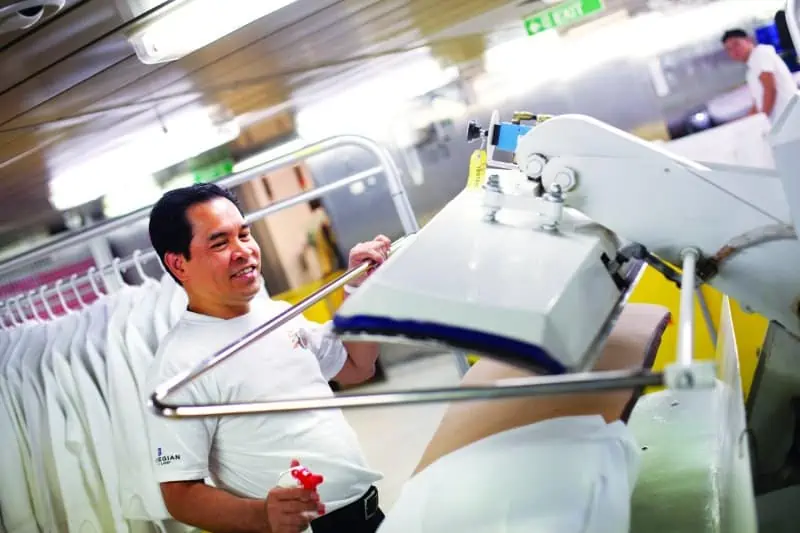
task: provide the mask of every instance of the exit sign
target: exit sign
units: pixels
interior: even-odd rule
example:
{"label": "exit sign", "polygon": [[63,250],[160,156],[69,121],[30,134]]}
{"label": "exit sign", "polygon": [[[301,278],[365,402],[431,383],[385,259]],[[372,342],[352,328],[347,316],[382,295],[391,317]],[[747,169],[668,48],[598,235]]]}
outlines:
{"label": "exit sign", "polygon": [[524,19],[524,24],[528,35],[534,35],[550,29],[556,28],[568,25],[580,20],[592,14],[603,11],[605,7],[602,0],[570,0],[561,4],[546,10],[530,16]]}

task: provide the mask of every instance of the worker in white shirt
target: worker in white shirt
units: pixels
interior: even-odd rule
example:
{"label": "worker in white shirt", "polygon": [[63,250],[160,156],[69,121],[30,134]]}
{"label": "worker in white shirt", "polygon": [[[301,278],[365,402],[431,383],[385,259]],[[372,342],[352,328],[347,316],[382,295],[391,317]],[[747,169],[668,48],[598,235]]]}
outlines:
{"label": "worker in white shirt", "polygon": [[724,33],[722,42],[729,57],[733,60],[747,64],[746,82],[755,101],[750,114],[764,113],[773,124],[778,119],[788,104],[792,96],[797,90],[797,84],[791,72],[772,46],[756,43],[743,29],[731,29]]}
{"label": "worker in white shirt", "polygon": [[[209,532],[297,533],[310,525],[315,533],[374,533],[383,519],[374,483],[383,477],[368,467],[355,434],[339,410],[320,410],[286,414],[177,420],[149,416],[149,436],[152,456],[166,507],[175,519]],[[167,270],[188,294],[188,308],[179,322],[162,342],[148,375],[148,390],[221,349],[290,306],[268,299],[262,284],[260,250],[233,195],[215,184],[202,184],[167,192],[152,209],[149,231],[152,243]],[[170,399],[190,403],[228,403],[261,401],[278,397],[332,395],[329,379],[346,385],[366,381],[373,375],[379,347],[370,343],[341,344],[325,327],[299,317],[242,350],[234,357],[178,390]],[[325,479],[316,492],[298,488],[277,488],[278,478],[295,460]],[[352,248],[349,257],[350,268],[367,261],[381,264],[389,254],[390,239],[380,236]],[[362,278],[350,283],[358,287]]]}

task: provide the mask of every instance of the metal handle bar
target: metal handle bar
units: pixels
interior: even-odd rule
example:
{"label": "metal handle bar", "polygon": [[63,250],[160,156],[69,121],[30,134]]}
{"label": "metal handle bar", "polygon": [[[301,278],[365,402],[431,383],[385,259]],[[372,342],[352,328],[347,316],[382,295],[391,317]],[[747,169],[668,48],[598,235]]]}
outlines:
{"label": "metal handle bar", "polygon": [[[310,144],[291,153],[274,159],[242,172],[224,178],[216,183],[221,186],[231,188],[253,180],[270,171],[302,161],[337,148],[348,146],[359,147],[374,155],[383,171],[391,195],[404,229],[409,234],[419,229],[411,206],[406,197],[399,171],[391,156],[385,147],[366,137],[348,134],[332,137]],[[108,234],[120,228],[128,227],[133,223],[149,217],[152,206],[148,206],[128,214],[70,233],[13,257],[0,261],[0,277],[18,268],[56,253],[88,242],[92,239]]]}
{"label": "metal handle bar", "polygon": [[599,392],[650,386],[659,386],[664,384],[663,374],[646,370],[625,370],[581,373],[498,381],[492,385],[427,389],[360,394],[338,394],[333,397],[277,400],[262,402],[223,404],[177,405],[166,404],[159,400],[164,396],[154,394],[151,398],[152,407],[158,415],[169,418],[192,418],[216,416],[279,413],[316,409],[350,408],[406,404],[495,399],[525,396]]}
{"label": "metal handle bar", "polygon": [[[329,282],[290,308],[269,320],[200,362],[192,368],[180,373],[174,377],[158,386],[151,396],[151,403],[159,414],[163,413],[166,408],[177,408],[183,406],[168,406],[162,402],[165,398],[193,380],[205,373],[265,335],[271,333],[299,315],[308,308],[327,297],[336,290],[364,273],[371,267],[372,263],[367,262],[348,270],[341,276]],[[390,253],[394,253],[409,237],[405,236],[392,243]]]}

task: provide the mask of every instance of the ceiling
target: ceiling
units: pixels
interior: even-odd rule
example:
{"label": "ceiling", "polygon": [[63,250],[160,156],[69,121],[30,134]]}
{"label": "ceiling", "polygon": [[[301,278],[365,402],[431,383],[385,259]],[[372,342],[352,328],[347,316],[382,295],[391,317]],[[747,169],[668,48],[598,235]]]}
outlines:
{"label": "ceiling", "polygon": [[[93,157],[110,141],[187,106],[213,105],[238,118],[243,130],[232,148],[244,152],[293,131],[293,112],[299,97],[324,94],[333,85],[343,86],[355,76],[385,68],[385,61],[427,45],[440,62],[456,64],[480,59],[488,40],[523,34],[522,17],[547,6],[536,0],[300,0],[180,60],[168,64],[147,65],[140,62],[122,32],[132,17],[122,15],[116,0],[65,0],[62,10],[29,29],[0,34],[0,238],[23,234],[27,229],[62,219],[49,204],[47,183],[56,168]],[[647,0],[606,0],[607,8],[641,8]],[[0,0],[0,20],[3,8],[21,0]],[[171,2],[164,0],[148,0],[154,8]]]}

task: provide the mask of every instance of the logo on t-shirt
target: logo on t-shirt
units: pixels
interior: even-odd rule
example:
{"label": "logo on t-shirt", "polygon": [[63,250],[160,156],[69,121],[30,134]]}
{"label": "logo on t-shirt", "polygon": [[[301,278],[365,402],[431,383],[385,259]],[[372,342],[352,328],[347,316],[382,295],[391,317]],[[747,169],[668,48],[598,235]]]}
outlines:
{"label": "logo on t-shirt", "polygon": [[308,341],[305,330],[301,329],[300,330],[292,331],[289,334],[294,349],[300,348],[304,349],[308,349]]}
{"label": "logo on t-shirt", "polygon": [[157,450],[157,458],[155,459],[156,465],[161,466],[166,466],[170,464],[181,460],[180,454],[165,454],[162,452],[162,448],[158,447]]}

